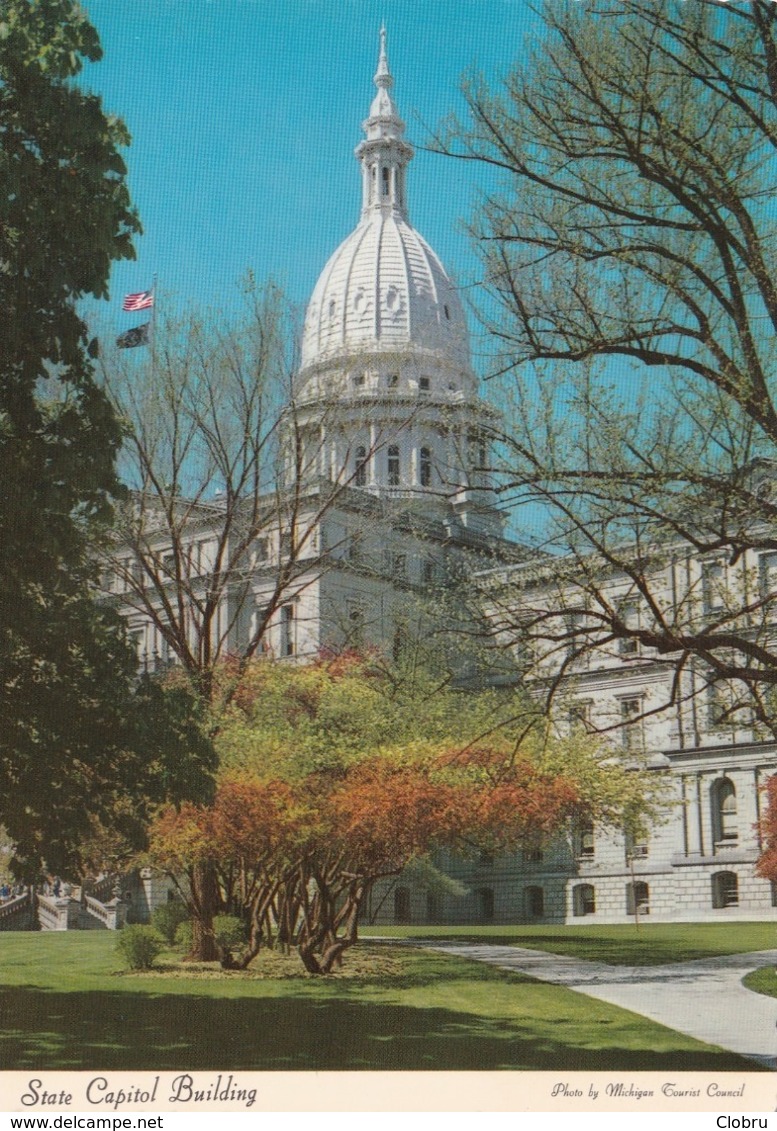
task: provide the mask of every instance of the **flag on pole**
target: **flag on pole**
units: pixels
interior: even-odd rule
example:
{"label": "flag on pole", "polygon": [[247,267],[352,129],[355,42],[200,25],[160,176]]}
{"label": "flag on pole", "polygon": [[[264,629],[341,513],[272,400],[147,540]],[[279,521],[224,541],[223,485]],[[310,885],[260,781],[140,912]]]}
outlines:
{"label": "flag on pole", "polygon": [[147,322],[131,329],[120,335],[116,340],[116,344],[119,349],[126,349],[148,344],[149,342],[149,335],[150,323]]}
{"label": "flag on pole", "polygon": [[154,304],[154,295],[152,290],[125,295],[122,310],[132,312],[152,308]]}

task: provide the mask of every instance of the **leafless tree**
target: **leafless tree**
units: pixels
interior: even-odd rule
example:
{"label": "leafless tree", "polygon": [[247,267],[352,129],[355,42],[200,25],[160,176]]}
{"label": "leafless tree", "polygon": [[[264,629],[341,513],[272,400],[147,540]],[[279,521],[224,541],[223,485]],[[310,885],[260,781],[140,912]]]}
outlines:
{"label": "leafless tree", "polygon": [[283,629],[283,615],[345,548],[322,539],[323,519],[351,488],[355,472],[352,458],[331,478],[322,477],[318,438],[299,415],[292,391],[294,325],[283,293],[273,284],[259,288],[250,282],[245,291],[246,310],[237,318],[191,315],[182,320],[160,319],[145,350],[120,351],[102,358],[103,382],[126,429],[121,469],[130,490],[105,556],[104,591],[123,609],[136,633],[144,635],[139,651],[146,668],[179,664],[207,700],[212,695],[214,668],[227,657],[237,661],[236,679],[243,664],[262,651],[289,654],[294,645]]}
{"label": "leafless tree", "polygon": [[465,86],[470,118],[437,139],[442,151],[490,167],[501,185],[487,194],[472,227],[484,268],[482,315],[498,346],[497,367],[509,391],[511,428],[500,437],[502,493],[519,509],[539,505],[544,521],[538,544],[549,556],[523,576],[521,601],[494,581],[490,593],[497,623],[541,652],[553,688],[593,652],[611,648],[621,657],[638,656],[670,668],[670,701],[689,693],[684,674],[694,670],[697,687],[728,687],[732,712],[746,705],[762,725],[774,731],[777,676],[777,540],[775,360],[777,231],[771,202],[777,162],[777,6],[764,0],[725,5],[709,0],[688,4],[673,0],[586,0],[577,4],[544,5],[545,34],[496,94],[477,76]]}

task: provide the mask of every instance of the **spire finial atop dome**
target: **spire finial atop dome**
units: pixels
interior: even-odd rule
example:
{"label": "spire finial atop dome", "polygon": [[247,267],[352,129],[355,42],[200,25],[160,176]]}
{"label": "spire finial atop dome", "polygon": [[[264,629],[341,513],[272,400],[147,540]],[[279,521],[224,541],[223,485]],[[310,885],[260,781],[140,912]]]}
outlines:
{"label": "spire finial atop dome", "polygon": [[393,84],[393,78],[389,68],[386,49],[386,32],[385,23],[383,23],[380,30],[380,51],[377,71],[374,77],[374,83],[379,88],[390,89]]}
{"label": "spire finial atop dome", "polygon": [[362,165],[363,175],[363,214],[375,210],[396,210],[407,220],[405,181],[406,167],[413,155],[413,148],[404,139],[404,126],[390,93],[394,80],[389,67],[386,46],[386,29],[383,23],[380,30],[380,46],[378,64],[373,80],[377,90],[370,107],[369,117],[363,122],[366,138],[355,151]]}

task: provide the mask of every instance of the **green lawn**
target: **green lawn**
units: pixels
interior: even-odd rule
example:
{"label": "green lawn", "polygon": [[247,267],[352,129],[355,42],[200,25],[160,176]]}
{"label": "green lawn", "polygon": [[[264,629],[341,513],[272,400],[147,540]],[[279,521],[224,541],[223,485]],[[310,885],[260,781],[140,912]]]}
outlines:
{"label": "green lawn", "polygon": [[175,969],[142,975],[121,973],[115,953],[115,936],[105,932],[25,934],[0,933],[0,1066],[4,1069],[383,1069],[681,1070],[754,1071],[754,1064],[681,1035],[638,1016],[578,994],[478,964],[417,950],[359,947],[346,958],[346,968],[363,965],[363,973],[329,979],[231,974],[196,977]]}
{"label": "green lawn", "polygon": [[762,967],[750,973],[743,978],[743,984],[749,989],[755,992],[768,996],[777,997],[777,973],[774,966]]}
{"label": "green lawn", "polygon": [[659,965],[721,955],[760,950],[777,949],[777,923],[733,921],[729,923],[654,924],[641,922],[638,930],[633,924],[569,926],[419,927],[362,928],[362,934],[371,936],[480,942],[520,946],[618,965]]}

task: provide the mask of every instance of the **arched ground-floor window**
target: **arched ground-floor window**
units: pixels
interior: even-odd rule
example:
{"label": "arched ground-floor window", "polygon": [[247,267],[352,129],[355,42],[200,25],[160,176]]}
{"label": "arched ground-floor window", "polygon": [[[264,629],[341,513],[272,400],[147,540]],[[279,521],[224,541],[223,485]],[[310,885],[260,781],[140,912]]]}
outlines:
{"label": "arched ground-floor window", "polygon": [[410,923],[411,915],[410,890],[407,887],[401,886],[395,889],[394,894],[394,917],[396,922],[401,923]]}
{"label": "arched ground-floor window", "polygon": [[430,890],[426,894],[426,918],[428,923],[435,923],[439,921],[440,917],[440,902],[436,893]]}
{"label": "arched ground-floor window", "polygon": [[578,884],[573,891],[573,914],[578,917],[595,914],[596,909],[595,896],[595,890],[592,884]]}
{"label": "arched ground-floor window", "polygon": [[476,891],[478,920],[481,922],[491,922],[494,918],[494,893],[492,888],[481,888]]}
{"label": "arched ground-floor window", "polygon": [[542,887],[538,886],[530,886],[524,889],[524,913],[527,918],[541,918],[544,914],[544,893]]}
{"label": "arched ground-floor window", "polygon": [[728,871],[721,871],[713,874],[711,878],[712,890],[712,906],[716,909],[722,909],[737,906],[739,902],[738,889],[738,878],[735,872]]}
{"label": "arched ground-floor window", "polygon": [[649,913],[649,885],[641,881],[626,884],[626,900],[627,914],[632,915],[636,914],[644,915]]}

